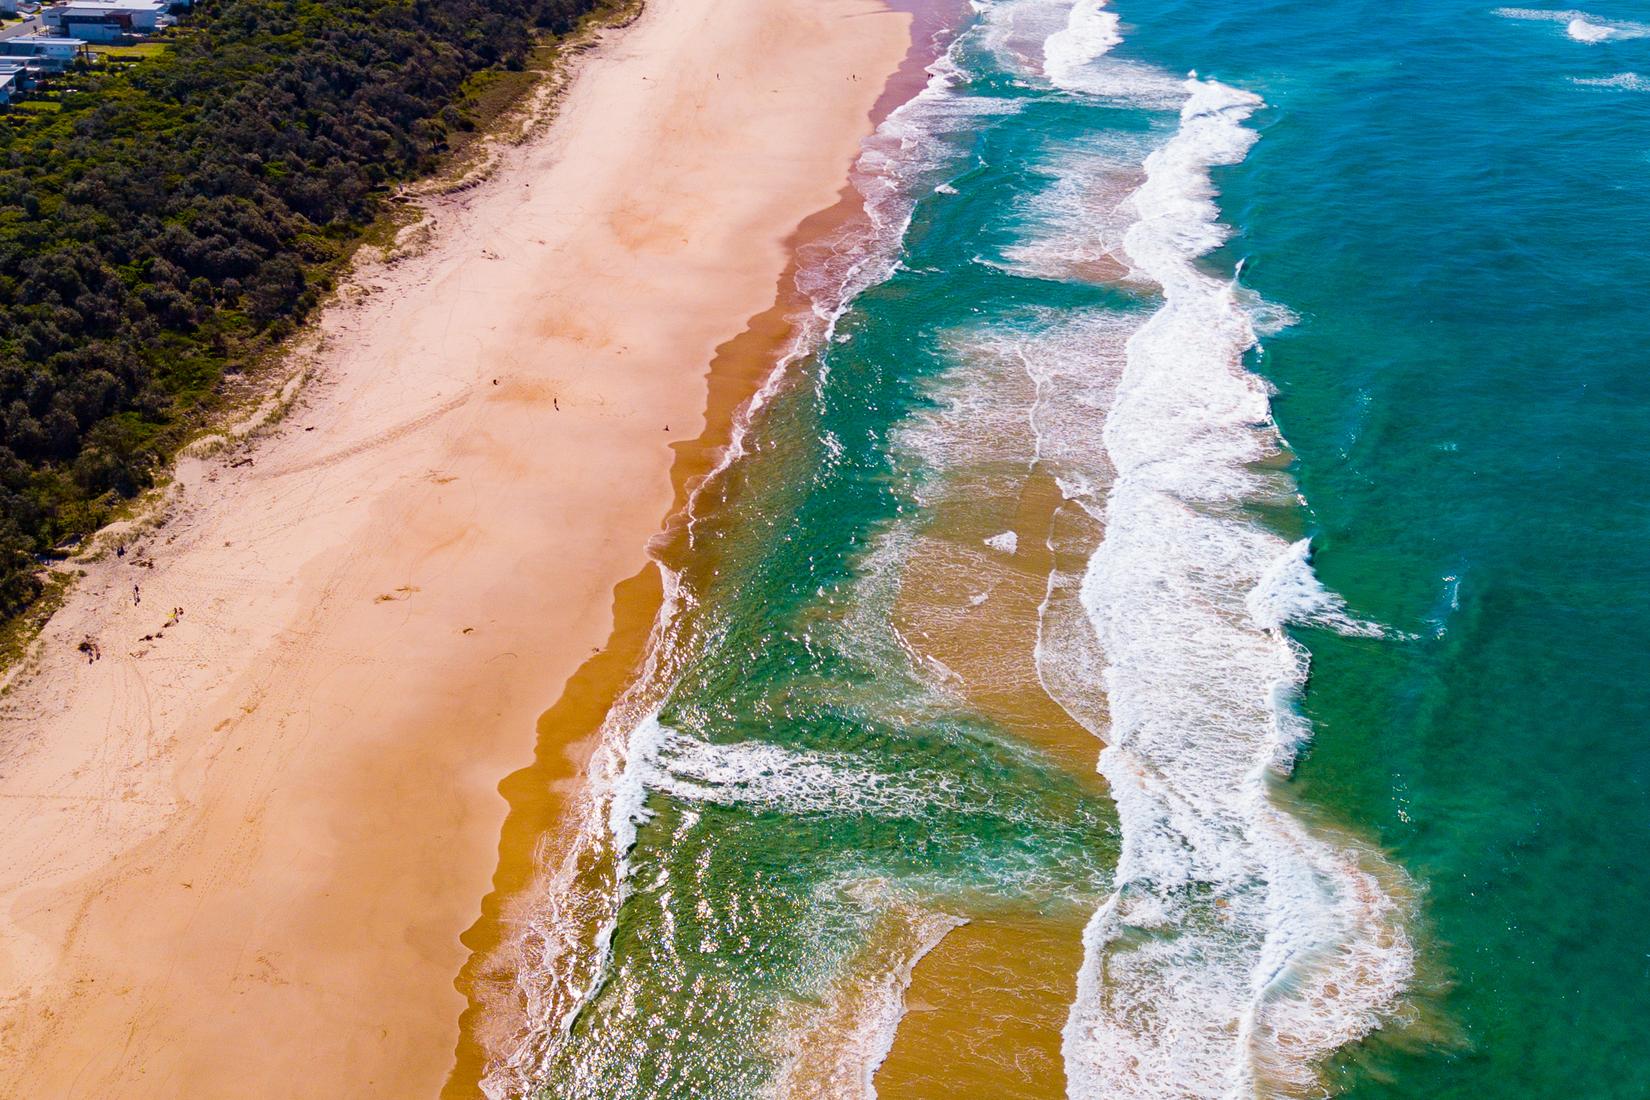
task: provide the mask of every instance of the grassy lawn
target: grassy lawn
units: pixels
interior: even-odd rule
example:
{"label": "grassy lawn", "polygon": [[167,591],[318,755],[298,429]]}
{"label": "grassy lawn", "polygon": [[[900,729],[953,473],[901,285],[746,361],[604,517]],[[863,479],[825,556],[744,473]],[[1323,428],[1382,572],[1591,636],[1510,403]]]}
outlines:
{"label": "grassy lawn", "polygon": [[15,102],[11,105],[13,110],[24,112],[43,114],[56,113],[62,110],[62,105],[60,101],[55,99],[30,99],[20,102]]}
{"label": "grassy lawn", "polygon": [[116,45],[95,47],[93,52],[100,54],[111,60],[135,60],[158,55],[165,52],[169,47],[168,43],[158,41],[141,43],[133,45]]}

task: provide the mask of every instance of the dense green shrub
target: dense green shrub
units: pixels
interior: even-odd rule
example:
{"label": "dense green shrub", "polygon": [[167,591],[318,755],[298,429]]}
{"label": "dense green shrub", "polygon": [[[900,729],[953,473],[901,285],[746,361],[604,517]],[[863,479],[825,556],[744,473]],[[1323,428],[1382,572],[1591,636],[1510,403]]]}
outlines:
{"label": "dense green shrub", "polygon": [[121,71],[90,71],[65,77],[61,112],[0,115],[0,618],[16,613],[35,594],[34,557],[96,525],[115,501],[140,491],[224,375],[313,309],[335,263],[378,214],[389,185],[430,171],[454,130],[474,125],[459,109],[469,80],[487,68],[520,69],[539,30],[565,34],[597,0],[202,0],[169,51]]}

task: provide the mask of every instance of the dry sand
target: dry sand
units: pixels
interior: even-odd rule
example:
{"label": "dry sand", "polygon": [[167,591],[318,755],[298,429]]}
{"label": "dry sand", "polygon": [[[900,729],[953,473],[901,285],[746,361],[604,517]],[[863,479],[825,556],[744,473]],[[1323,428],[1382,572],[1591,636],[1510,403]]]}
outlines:
{"label": "dry sand", "polygon": [[[489,888],[506,807],[496,785],[533,756],[536,719],[611,629],[614,584],[636,573],[672,499],[670,443],[701,433],[713,351],[772,304],[793,228],[835,200],[880,89],[906,52],[908,19],[871,0],[651,0],[648,13],[585,60],[554,126],[507,154],[491,181],[436,204],[437,238],[427,254],[363,275],[370,297],[329,314],[317,374],[286,422],[236,466],[225,456],[183,461],[171,519],[134,553],[96,563],[46,630],[43,662],[0,707],[0,1098],[434,1097],[451,1068],[463,999],[452,984],[466,956],[459,939]],[[74,647],[91,635],[104,657],[91,665]]]}

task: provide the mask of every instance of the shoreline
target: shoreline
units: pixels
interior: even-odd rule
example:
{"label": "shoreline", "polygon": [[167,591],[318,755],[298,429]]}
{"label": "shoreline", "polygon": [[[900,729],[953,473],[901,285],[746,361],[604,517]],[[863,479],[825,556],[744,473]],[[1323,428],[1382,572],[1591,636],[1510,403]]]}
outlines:
{"label": "shoreline", "polygon": [[[454,1072],[442,1095],[449,1100],[476,1095],[491,1055],[508,1042],[505,1034],[522,1024],[511,980],[518,962],[506,931],[535,900],[526,893],[540,884],[543,845],[559,830],[569,827],[567,802],[546,793],[581,781],[607,714],[636,676],[663,601],[663,586],[656,558],[614,588],[613,631],[606,644],[575,672],[556,701],[538,720],[539,742],[533,763],[504,779],[499,789],[511,806],[500,839],[497,871],[479,917],[462,938],[472,953],[458,982],[469,1001],[461,1026]],[[707,410],[704,429],[696,439],[677,442],[671,476],[674,498],[654,545],[670,544],[678,535],[692,495],[718,467],[737,420],[797,335],[796,317],[809,307],[809,298],[796,287],[800,253],[864,216],[864,201],[851,184],[844,184],[835,201],[804,218],[785,241],[789,261],[776,282],[773,305],[751,318],[743,330],[718,348],[706,371]],[[912,15],[907,52],[869,112],[867,133],[924,86],[935,54],[928,39],[947,24],[937,5],[896,3],[888,6]]]}
{"label": "shoreline", "polygon": [[[327,311],[319,377],[280,427],[241,460],[186,458],[178,465],[179,503],[129,559],[96,561],[42,635],[47,655],[0,707],[1,866],[0,1096],[434,1095],[451,1072],[463,1000],[453,983],[468,953],[459,941],[494,882],[507,808],[498,783],[542,748],[544,707],[614,632],[614,591],[650,570],[644,550],[678,489],[672,473],[718,416],[717,378],[701,366],[771,307],[799,223],[834,200],[884,89],[844,73],[893,74],[909,53],[908,18],[869,0],[711,7],[702,0],[655,0],[640,20],[584,57],[555,119],[471,189],[433,201],[436,241],[426,253],[359,276],[360,305]],[[74,642],[96,635],[106,659],[87,664]]]}

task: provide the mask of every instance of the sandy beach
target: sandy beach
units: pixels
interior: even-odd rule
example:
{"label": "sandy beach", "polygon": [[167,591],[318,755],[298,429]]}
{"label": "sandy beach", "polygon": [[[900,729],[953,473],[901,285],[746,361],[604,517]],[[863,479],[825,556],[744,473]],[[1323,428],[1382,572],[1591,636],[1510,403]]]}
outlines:
{"label": "sandy beach", "polygon": [[[496,867],[506,807],[498,783],[533,760],[540,716],[613,629],[614,586],[638,573],[674,497],[672,444],[704,432],[708,364],[774,302],[796,227],[835,202],[884,83],[908,52],[908,19],[872,0],[651,0],[643,17],[583,58],[555,122],[526,144],[507,149],[487,182],[433,202],[434,242],[420,255],[367,270],[326,318],[312,377],[279,427],[251,448],[182,461],[167,519],[122,556],[95,561],[43,634],[43,656],[0,703],[0,1097],[435,1097],[451,1073],[465,999],[454,985]],[[103,657],[89,664],[80,641],[94,639]]]}

